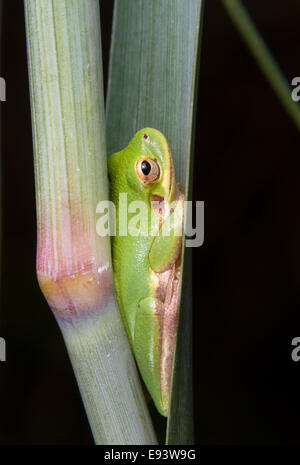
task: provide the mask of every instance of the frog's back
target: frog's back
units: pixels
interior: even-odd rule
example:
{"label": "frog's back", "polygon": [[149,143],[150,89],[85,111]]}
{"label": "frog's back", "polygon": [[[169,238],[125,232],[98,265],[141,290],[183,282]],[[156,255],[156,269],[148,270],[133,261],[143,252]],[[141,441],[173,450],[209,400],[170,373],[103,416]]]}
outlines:
{"label": "frog's back", "polygon": [[126,315],[125,321],[127,321],[127,329],[131,338],[133,338],[136,311],[139,301],[147,296],[151,294],[151,271],[149,265],[148,255],[151,243],[153,238],[125,236],[116,236],[113,240],[113,263],[117,297],[120,310],[123,316]]}

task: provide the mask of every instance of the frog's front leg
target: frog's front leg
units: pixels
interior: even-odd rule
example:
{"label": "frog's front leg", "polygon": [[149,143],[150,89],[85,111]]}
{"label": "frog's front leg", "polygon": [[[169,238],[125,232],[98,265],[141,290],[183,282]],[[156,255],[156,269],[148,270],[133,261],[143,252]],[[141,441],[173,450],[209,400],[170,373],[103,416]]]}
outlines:
{"label": "frog's front leg", "polygon": [[168,412],[168,393],[161,391],[161,359],[163,331],[164,305],[160,300],[152,297],[148,297],[143,299],[139,302],[136,314],[133,342],[135,355],[140,371],[149,392],[157,408],[162,415],[167,416]]}

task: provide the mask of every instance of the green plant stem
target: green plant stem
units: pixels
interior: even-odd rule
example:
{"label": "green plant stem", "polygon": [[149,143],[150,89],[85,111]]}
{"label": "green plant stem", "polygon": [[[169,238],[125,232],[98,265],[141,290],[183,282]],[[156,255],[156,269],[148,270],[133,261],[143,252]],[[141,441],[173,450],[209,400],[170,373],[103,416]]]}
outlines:
{"label": "green plant stem", "polygon": [[[37,273],[40,286],[60,326],[73,367],[96,444],[154,444],[156,441],[135,365],[114,295],[109,237],[100,237],[96,232],[97,219],[96,208],[99,201],[108,199],[107,163],[106,154],[99,4],[98,0],[25,0],[25,9],[35,169],[37,216]],[[55,396],[59,395],[59,384]]]}
{"label": "green plant stem", "polygon": [[300,131],[300,107],[291,99],[291,91],[287,81],[273,57],[264,40],[256,28],[247,11],[239,0],[222,0],[224,6],[233,22],[239,31],[262,71],[267,79],[284,107],[298,129]]}

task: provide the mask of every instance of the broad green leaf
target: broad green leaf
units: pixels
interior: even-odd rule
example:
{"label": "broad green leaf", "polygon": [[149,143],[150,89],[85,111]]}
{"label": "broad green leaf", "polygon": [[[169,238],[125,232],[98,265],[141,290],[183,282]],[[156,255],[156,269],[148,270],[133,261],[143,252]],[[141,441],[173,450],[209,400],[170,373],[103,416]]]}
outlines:
{"label": "broad green leaf", "polygon": [[[121,150],[126,146],[136,131],[144,127],[152,127],[158,129],[167,137],[174,159],[176,178],[185,188],[187,199],[191,196],[193,121],[196,109],[197,70],[199,62],[201,23],[203,0],[116,0],[115,5],[107,98],[107,138],[108,154]],[[168,444],[193,444],[192,359],[192,303],[190,250],[185,250],[188,257],[183,268],[182,294],[176,355],[174,366],[170,414],[168,419],[167,440]]]}

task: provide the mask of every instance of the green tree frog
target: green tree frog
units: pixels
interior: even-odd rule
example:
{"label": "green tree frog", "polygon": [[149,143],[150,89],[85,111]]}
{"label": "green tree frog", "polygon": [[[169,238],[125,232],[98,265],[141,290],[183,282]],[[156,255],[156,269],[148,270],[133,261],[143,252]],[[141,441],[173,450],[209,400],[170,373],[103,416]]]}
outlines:
{"label": "green tree frog", "polygon": [[[113,267],[117,300],[131,346],[144,382],[159,412],[164,416],[168,416],[168,409],[177,322],[179,284],[180,286],[182,235],[184,194],[181,186],[175,181],[173,161],[167,141],[162,133],[152,128],[146,128],[137,132],[126,148],[110,156],[108,160],[108,168],[111,185],[111,197],[116,209],[116,234],[112,238]],[[134,215],[130,215],[130,211],[136,211],[137,199],[140,210],[146,212],[143,219],[147,227],[132,235],[129,231],[121,231],[121,222],[126,218],[130,222]],[[128,214],[121,210],[120,194],[127,194]],[[131,209],[130,204],[136,207]]]}

